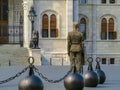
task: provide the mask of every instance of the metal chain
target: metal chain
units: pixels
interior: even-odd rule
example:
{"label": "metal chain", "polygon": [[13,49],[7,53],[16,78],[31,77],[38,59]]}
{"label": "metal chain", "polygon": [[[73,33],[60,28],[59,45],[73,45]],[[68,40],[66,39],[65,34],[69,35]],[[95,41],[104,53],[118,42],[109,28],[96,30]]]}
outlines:
{"label": "metal chain", "polygon": [[25,72],[26,72],[29,67],[24,68],[21,72],[19,72],[15,75],[5,80],[0,81],[0,84],[6,83],[16,78],[17,77],[18,77]]}
{"label": "metal chain", "polygon": [[38,73],[38,75],[46,81],[50,83],[58,83],[63,80],[69,75],[72,70],[72,68],[68,71],[66,75],[58,80],[50,80],[41,73],[39,71],[36,67],[33,67],[36,73]]}

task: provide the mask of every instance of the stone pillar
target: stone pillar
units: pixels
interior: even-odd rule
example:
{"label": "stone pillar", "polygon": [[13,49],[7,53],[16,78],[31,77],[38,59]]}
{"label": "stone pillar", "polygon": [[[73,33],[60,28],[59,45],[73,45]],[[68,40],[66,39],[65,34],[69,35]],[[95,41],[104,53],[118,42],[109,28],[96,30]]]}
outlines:
{"label": "stone pillar", "polygon": [[28,28],[29,27],[28,22],[28,1],[27,0],[25,1],[23,0],[23,9],[24,15],[23,16],[24,20],[23,21],[24,23],[23,27],[24,25],[23,30],[23,43],[24,47],[29,47],[29,43],[28,32],[29,31]]}
{"label": "stone pillar", "polygon": [[[73,30],[73,0],[66,0],[66,38],[68,36],[68,32]],[[66,54],[66,60],[68,63],[69,59],[68,54]],[[66,44],[67,46],[67,42],[66,40]],[[65,50],[67,51],[67,49]],[[67,52],[67,53],[68,53],[69,52]]]}
{"label": "stone pillar", "polygon": [[79,12],[78,14],[79,10],[79,5],[78,0],[73,0],[73,21],[74,23],[78,23],[78,16]]}
{"label": "stone pillar", "polygon": [[73,11],[72,13],[73,9],[73,0],[66,0],[66,29],[67,33],[70,31],[72,31],[73,27],[72,28],[73,24]]}
{"label": "stone pillar", "polygon": [[96,14],[97,9],[95,8],[97,8],[96,3],[97,5],[97,0],[93,0],[93,10],[92,8],[93,12],[93,16],[92,14],[93,22],[92,21],[93,25],[92,23],[93,27],[93,53],[92,51],[93,55],[93,65],[95,65],[96,61],[95,62],[96,58],[96,43],[97,35],[96,37],[97,33],[97,27],[96,23],[97,21],[96,16],[97,18],[97,12]]}
{"label": "stone pillar", "polygon": [[24,47],[30,48],[29,47],[29,46],[31,38],[31,23],[28,17],[29,11],[31,7],[33,4],[33,0],[23,0],[23,8],[24,16],[23,14],[24,20],[23,19],[24,23],[23,27],[24,25],[23,30],[24,30],[23,33],[23,43]]}

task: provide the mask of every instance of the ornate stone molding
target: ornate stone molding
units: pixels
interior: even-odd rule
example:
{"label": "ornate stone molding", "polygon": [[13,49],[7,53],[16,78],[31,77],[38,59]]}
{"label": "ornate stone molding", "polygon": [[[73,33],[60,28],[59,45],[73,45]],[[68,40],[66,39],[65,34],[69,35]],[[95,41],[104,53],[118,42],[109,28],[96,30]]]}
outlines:
{"label": "ornate stone molding", "polygon": [[23,0],[22,6],[23,4],[23,10],[28,10],[28,0]]}

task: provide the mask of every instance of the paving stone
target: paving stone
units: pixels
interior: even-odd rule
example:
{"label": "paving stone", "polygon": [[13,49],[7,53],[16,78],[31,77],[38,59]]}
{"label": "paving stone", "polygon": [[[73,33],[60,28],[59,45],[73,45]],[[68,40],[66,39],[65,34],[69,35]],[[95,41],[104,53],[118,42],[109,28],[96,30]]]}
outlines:
{"label": "paving stone", "polygon": [[[84,89],[82,90],[120,90],[120,76],[119,78],[120,72],[120,66],[114,65],[102,65],[101,68],[105,73],[107,77],[105,82],[104,84],[100,84],[96,87],[92,88],[84,87]],[[49,79],[55,80],[59,79],[65,75],[69,70],[69,66],[53,66],[47,65],[45,66],[37,66],[37,67],[41,73]],[[25,67],[17,66],[13,66],[9,67],[0,67],[0,81],[5,79],[16,74],[16,73],[21,71],[21,70],[26,67],[24,66]],[[7,83],[5,83],[0,85],[0,90],[18,90],[18,85],[20,80],[26,78],[24,77],[28,76],[28,74],[29,71],[26,72],[19,77]],[[46,81],[45,81],[40,77],[43,82],[44,86],[44,90],[65,90],[63,81],[62,81],[58,83],[50,83]],[[84,68],[84,74],[86,70],[87,72],[87,65],[85,65]],[[36,73],[35,73],[36,75],[38,74]]]}

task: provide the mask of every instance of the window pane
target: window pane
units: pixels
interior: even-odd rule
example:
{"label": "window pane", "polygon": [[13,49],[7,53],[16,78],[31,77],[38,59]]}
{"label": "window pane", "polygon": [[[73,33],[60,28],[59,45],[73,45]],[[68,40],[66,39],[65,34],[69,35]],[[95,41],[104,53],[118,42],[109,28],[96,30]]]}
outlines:
{"label": "window pane", "polygon": [[81,0],[81,4],[86,4],[86,0]]}
{"label": "window pane", "polygon": [[106,58],[102,58],[102,64],[106,64]]}
{"label": "window pane", "polygon": [[102,40],[106,40],[107,38],[107,22],[106,18],[103,18],[101,22],[101,38]]}
{"label": "window pane", "polygon": [[79,29],[81,33],[82,31],[83,37],[83,39],[86,39],[86,22],[85,18],[82,18],[80,21]]}
{"label": "window pane", "polygon": [[113,32],[114,39],[117,39],[117,33],[115,32]]}
{"label": "window pane", "polygon": [[115,61],[114,58],[110,58],[110,64],[114,64]]}
{"label": "window pane", "polygon": [[45,13],[45,15],[43,15],[42,26],[43,29],[48,29],[48,17]]}
{"label": "window pane", "polygon": [[109,39],[114,39],[114,35],[113,32],[109,32]]}
{"label": "window pane", "polygon": [[115,3],[115,0],[110,0],[110,3]]}
{"label": "window pane", "polygon": [[8,15],[7,12],[8,14],[8,10],[7,6],[3,6],[3,20],[8,20]]}
{"label": "window pane", "polygon": [[48,16],[45,14],[44,13],[42,20],[42,37],[48,37]]}
{"label": "window pane", "polygon": [[80,30],[83,34],[85,31],[85,24],[80,24]]}
{"label": "window pane", "polygon": [[53,15],[51,15],[50,22],[50,28],[55,29],[56,29],[56,17],[53,13]]}
{"label": "window pane", "polygon": [[2,32],[1,25],[0,26],[0,38],[2,36]]}
{"label": "window pane", "polygon": [[8,36],[8,29],[7,31],[8,27],[7,26],[3,26],[3,36]]}
{"label": "window pane", "polygon": [[111,18],[110,17],[108,26],[109,32],[114,32],[114,20],[115,19]]}
{"label": "window pane", "polygon": [[50,33],[51,37],[56,37],[56,29],[52,29],[50,30],[51,32]]}
{"label": "window pane", "polygon": [[100,2],[105,3],[106,3],[106,0],[103,0]]}
{"label": "window pane", "polygon": [[56,21],[56,17],[53,13],[50,18],[50,37],[56,37],[57,36],[56,33],[57,35],[56,30],[56,23],[57,25]]}
{"label": "window pane", "polygon": [[101,40],[106,40],[107,38],[107,33],[105,32],[101,32]]}
{"label": "window pane", "polygon": [[103,18],[101,24],[101,31],[103,32],[107,32],[107,22],[106,18]]}
{"label": "window pane", "polygon": [[8,3],[8,0],[2,0],[3,2],[4,3]]}
{"label": "window pane", "polygon": [[48,37],[48,30],[47,29],[43,29],[42,32],[42,37]]}

